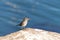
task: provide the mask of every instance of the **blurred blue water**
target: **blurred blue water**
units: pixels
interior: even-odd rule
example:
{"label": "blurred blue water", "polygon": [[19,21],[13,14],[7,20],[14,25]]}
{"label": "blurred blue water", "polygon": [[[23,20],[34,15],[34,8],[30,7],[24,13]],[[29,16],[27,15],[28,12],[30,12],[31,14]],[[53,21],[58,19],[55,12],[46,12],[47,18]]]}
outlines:
{"label": "blurred blue water", "polygon": [[25,16],[29,17],[30,19],[29,23],[28,23],[27,27],[35,28],[42,29],[50,31],[52,31],[60,33],[60,0],[0,0],[0,36],[8,34],[19,30],[20,28],[17,26],[16,25],[20,23]]}

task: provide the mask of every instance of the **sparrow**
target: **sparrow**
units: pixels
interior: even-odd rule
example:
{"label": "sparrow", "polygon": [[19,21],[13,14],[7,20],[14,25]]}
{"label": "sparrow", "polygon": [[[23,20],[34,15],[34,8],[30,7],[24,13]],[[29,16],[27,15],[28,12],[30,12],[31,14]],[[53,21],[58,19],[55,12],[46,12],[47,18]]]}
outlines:
{"label": "sparrow", "polygon": [[18,24],[20,26],[24,29],[26,25],[27,25],[29,20],[31,19],[27,17],[26,17],[24,18],[23,18],[22,22]]}

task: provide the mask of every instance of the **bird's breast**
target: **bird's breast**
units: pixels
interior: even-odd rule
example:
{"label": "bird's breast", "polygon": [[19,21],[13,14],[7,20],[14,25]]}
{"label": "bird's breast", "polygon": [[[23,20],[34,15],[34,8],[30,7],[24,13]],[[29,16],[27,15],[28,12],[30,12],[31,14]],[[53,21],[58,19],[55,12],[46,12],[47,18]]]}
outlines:
{"label": "bird's breast", "polygon": [[27,25],[27,21],[23,21],[25,22],[22,22],[22,26],[26,26]]}

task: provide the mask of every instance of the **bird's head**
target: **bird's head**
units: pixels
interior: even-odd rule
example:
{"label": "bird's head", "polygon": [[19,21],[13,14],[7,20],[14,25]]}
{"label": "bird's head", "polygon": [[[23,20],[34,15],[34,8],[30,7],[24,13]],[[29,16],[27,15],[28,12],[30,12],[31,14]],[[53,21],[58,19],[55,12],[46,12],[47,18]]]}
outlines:
{"label": "bird's head", "polygon": [[26,17],[25,16],[24,20],[30,20],[30,18]]}

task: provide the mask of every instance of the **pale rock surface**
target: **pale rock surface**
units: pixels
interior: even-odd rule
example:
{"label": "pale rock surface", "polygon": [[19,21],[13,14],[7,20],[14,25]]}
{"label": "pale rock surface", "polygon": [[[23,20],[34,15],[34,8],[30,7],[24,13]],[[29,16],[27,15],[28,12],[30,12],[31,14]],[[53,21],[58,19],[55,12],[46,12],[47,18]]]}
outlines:
{"label": "pale rock surface", "polygon": [[51,32],[39,29],[27,28],[22,30],[21,30],[10,34],[5,36],[1,36],[0,39],[1,40],[60,40],[60,34],[55,32]]}

